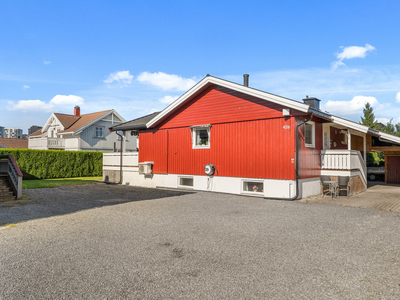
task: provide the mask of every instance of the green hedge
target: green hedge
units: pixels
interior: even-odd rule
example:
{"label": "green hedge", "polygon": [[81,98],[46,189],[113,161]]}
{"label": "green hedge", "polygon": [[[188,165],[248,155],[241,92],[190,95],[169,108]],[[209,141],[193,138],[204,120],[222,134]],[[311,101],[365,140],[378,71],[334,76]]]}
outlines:
{"label": "green hedge", "polygon": [[17,149],[0,149],[0,154],[12,154],[16,161],[26,180],[35,179],[66,178],[80,177],[97,176],[102,176],[102,152],[80,151],[45,150]]}

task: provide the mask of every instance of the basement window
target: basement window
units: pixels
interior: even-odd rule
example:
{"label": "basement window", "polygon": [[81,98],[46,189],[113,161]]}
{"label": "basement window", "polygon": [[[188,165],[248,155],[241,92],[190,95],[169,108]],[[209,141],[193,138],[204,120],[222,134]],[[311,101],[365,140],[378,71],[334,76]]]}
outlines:
{"label": "basement window", "polygon": [[183,187],[188,187],[193,188],[193,185],[194,181],[193,177],[179,177],[179,179],[178,186]]}
{"label": "basement window", "polygon": [[305,137],[305,146],[311,148],[315,148],[315,123],[311,121],[310,121],[305,124],[305,129],[304,133]]}
{"label": "basement window", "polygon": [[243,189],[242,191],[246,193],[250,193],[263,194],[264,192],[264,183],[260,181],[243,181]]}
{"label": "basement window", "polygon": [[191,127],[192,135],[192,148],[195,149],[199,149],[210,148],[210,131],[211,125],[201,125],[197,126],[193,126]]}

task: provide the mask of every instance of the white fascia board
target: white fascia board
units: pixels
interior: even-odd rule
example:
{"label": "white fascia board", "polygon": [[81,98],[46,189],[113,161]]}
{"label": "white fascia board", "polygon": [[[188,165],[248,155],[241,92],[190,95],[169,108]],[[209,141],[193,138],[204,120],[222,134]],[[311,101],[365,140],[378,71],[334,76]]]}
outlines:
{"label": "white fascia board", "polygon": [[113,109],[112,108],[112,112],[119,120],[120,118],[120,120],[122,123],[127,121]]}
{"label": "white fascia board", "polygon": [[53,117],[57,119],[58,121],[58,119],[54,113],[53,112],[41,130],[42,133],[46,132],[51,124],[51,121]]}
{"label": "white fascia board", "polygon": [[363,133],[367,133],[370,127],[357,123],[341,118],[334,116],[331,117],[333,123],[341,125],[354,130],[359,131]]}
{"label": "white fascia board", "polygon": [[113,113],[113,110],[110,110],[110,111],[106,113],[94,120],[86,124],[73,132],[74,135],[80,134],[82,131],[101,120],[103,118]]}
{"label": "white fascia board", "polygon": [[155,117],[146,124],[146,127],[149,128],[157,123],[170,113],[180,106],[195,94],[200,91],[205,87],[209,85],[213,84],[224,87],[252,96],[293,109],[306,113],[308,113],[309,105],[302,103],[286,98],[255,89],[247,87],[242,85],[217,78],[212,76],[207,76],[199,82],[188,91],[176,100]]}
{"label": "white fascia board", "polygon": [[399,137],[389,134],[383,132],[379,132],[379,137],[385,140],[395,143],[400,144],[400,137]]}

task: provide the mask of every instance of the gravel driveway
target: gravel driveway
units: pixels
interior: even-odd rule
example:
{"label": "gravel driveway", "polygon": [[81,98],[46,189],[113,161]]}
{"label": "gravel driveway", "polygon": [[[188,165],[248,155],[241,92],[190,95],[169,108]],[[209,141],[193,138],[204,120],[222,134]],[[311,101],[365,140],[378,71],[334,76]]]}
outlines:
{"label": "gravel driveway", "polygon": [[0,299],[400,299],[400,213],[329,205],[267,200],[258,198],[201,192],[189,192],[99,184],[47,189],[26,190],[26,201],[0,204],[0,223],[13,223],[14,225],[0,227]]}

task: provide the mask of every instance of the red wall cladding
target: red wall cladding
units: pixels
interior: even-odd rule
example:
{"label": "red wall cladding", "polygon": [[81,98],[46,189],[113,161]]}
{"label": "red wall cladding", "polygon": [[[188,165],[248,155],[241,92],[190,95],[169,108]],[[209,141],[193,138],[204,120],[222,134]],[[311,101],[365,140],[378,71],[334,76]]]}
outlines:
{"label": "red wall cladding", "polygon": [[153,169],[153,173],[167,173],[167,162],[168,164],[167,155],[167,149],[168,137],[167,139],[168,132],[165,130],[151,130],[144,132],[140,132],[139,141],[139,162],[152,161],[154,162]]}
{"label": "red wall cladding", "polygon": [[[304,134],[304,125],[299,127],[299,160],[300,178],[303,179],[308,178],[319,177],[321,173],[321,152],[323,143],[322,138],[323,140],[322,125],[317,118],[312,118],[315,123],[315,148],[311,148],[305,147]],[[304,118],[297,118],[297,122],[296,126],[304,121]]]}
{"label": "red wall cladding", "polygon": [[[207,124],[224,123],[251,120],[282,117],[282,112],[283,106],[267,101],[231,90],[223,87],[215,86],[207,89],[203,92],[184,105],[175,112],[163,123],[157,127],[162,129]],[[291,110],[291,114],[295,115],[298,111]]]}
{"label": "red wall cladding", "polygon": [[[204,175],[204,166],[209,163],[216,165],[216,176],[242,177],[249,178],[265,178],[295,180],[295,160],[295,126],[293,118],[280,117],[271,119],[219,124],[212,125],[210,133],[210,149],[192,149],[191,129],[187,127],[141,132],[140,138],[139,162],[148,161],[154,161],[153,173],[162,173],[196,175]],[[191,122],[192,126],[197,122]],[[201,124],[207,123],[202,120]]]}

